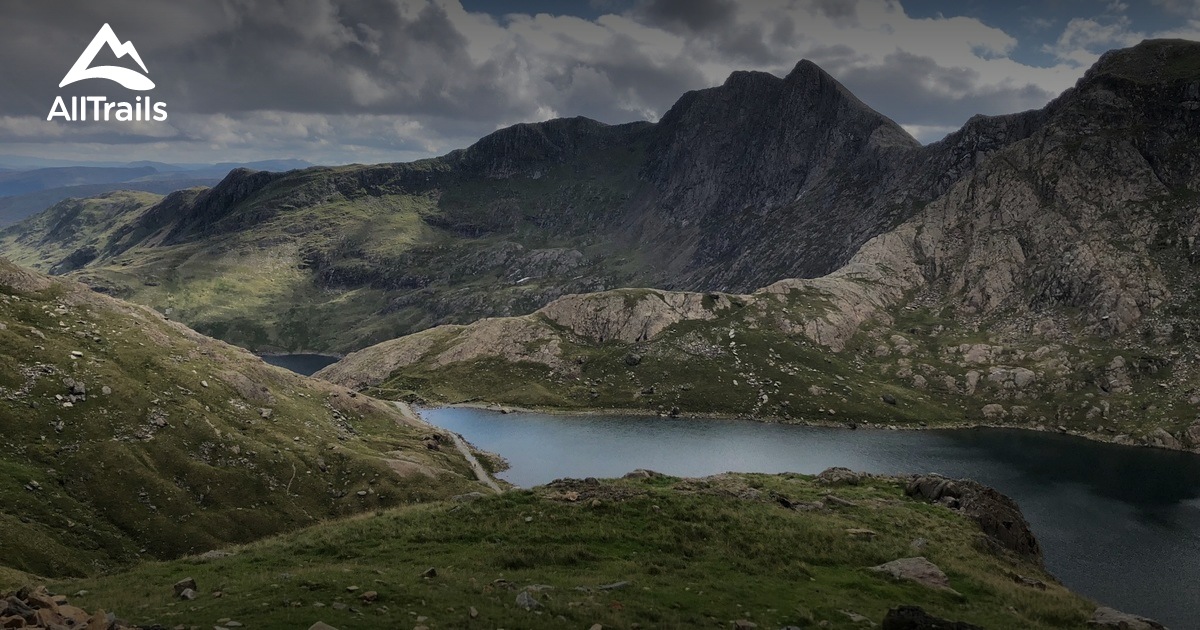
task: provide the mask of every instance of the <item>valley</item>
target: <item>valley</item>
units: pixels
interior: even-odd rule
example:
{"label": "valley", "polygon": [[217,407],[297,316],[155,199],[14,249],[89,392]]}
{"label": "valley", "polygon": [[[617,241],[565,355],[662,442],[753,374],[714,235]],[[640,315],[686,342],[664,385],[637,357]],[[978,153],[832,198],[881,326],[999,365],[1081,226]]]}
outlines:
{"label": "valley", "polygon": [[[580,117],[505,126],[464,149],[417,162],[261,171],[235,167],[216,184],[171,191],[115,190],[61,201],[0,231],[0,523],[0,588],[42,583],[86,610],[115,610],[132,624],[339,628],[368,627],[798,627],[971,628],[1163,627],[1091,602],[1086,596],[1186,625],[1186,597],[1163,604],[1165,550],[1193,543],[1195,452],[1200,452],[1200,282],[1200,42],[1155,39],[1105,54],[1074,86],[1040,110],[974,118],[939,142],[923,145],[809,60],[784,75],[736,71],[722,85],[686,93],[656,121],[611,125]],[[1107,523],[1122,534],[1100,553],[1072,539]],[[553,435],[524,432],[532,420],[579,432],[550,452]],[[868,472],[857,472],[813,463],[833,450]],[[610,446],[602,472],[586,468],[588,447]],[[35,603],[52,595],[24,588],[13,597]],[[1118,583],[1140,572],[1151,592]],[[994,485],[921,474],[928,468]],[[507,430],[529,453],[496,437]],[[404,404],[426,407],[427,423]]]}

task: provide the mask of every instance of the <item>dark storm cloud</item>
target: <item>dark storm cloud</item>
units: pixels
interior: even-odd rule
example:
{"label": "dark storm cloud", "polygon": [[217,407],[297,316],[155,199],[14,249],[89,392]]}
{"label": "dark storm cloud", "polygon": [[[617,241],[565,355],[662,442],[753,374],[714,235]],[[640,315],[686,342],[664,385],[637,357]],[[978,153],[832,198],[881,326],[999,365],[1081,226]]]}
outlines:
{"label": "dark storm cloud", "polygon": [[822,13],[836,22],[844,24],[853,24],[857,18],[857,0],[814,0],[813,5],[814,9]]}
{"label": "dark storm cloud", "polygon": [[[511,13],[497,7],[493,15],[467,13],[457,0],[208,0],[79,2],[7,0],[0,9],[0,142],[68,148],[74,143],[91,151],[134,144],[170,153],[262,152],[264,157],[295,155],[319,161],[365,161],[419,157],[460,147],[504,124],[580,114],[611,123],[658,118],[686,91],[720,84],[733,69],[752,69],[784,74],[803,56],[818,63],[873,106],[908,127],[950,128],[976,113],[997,113],[1039,106],[1081,72],[1065,78],[1006,59],[1013,38],[972,18],[914,20],[893,0],[615,0],[604,5],[617,13],[596,17]],[[157,85],[152,98],[170,103],[170,122],[158,125],[95,126],[44,120],[54,96],[93,93],[128,100],[131,93],[107,82],[87,81],[60,90],[56,85],[102,23],[110,23],[122,41],[133,41]]]}
{"label": "dark storm cloud", "polygon": [[646,0],[635,12],[645,17],[647,23],[674,31],[685,30],[693,32],[704,32],[728,26],[733,20],[736,10],[736,3],[732,0]]}
{"label": "dark storm cloud", "polygon": [[[49,17],[53,3],[20,3],[17,17],[0,22],[0,53],[6,58],[30,58],[31,62],[15,68],[0,103],[5,113],[44,114],[53,95],[59,93],[56,83],[103,22],[111,23],[120,39],[133,41],[158,85],[155,95],[180,110],[201,113],[231,113],[267,109],[283,109],[296,112],[446,114],[465,116],[511,116],[527,112],[514,103],[498,80],[495,63],[474,64],[466,54],[467,41],[439,6],[429,5],[405,17],[397,3],[381,0],[332,1],[328,0],[224,0],[217,2],[183,2],[161,5],[125,2],[72,4],[81,8],[64,20]],[[34,42],[21,34],[38,32],[45,38]],[[33,48],[47,51],[41,58],[28,55]]]}

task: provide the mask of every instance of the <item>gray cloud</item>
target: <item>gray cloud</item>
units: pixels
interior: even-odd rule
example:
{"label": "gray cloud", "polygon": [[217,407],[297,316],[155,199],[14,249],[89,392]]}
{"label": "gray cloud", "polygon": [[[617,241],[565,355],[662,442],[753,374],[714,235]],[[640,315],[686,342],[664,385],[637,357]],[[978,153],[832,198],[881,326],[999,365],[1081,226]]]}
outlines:
{"label": "gray cloud", "polygon": [[646,0],[634,11],[644,18],[647,23],[675,31],[684,30],[695,32],[705,32],[722,28],[732,22],[736,11],[736,3],[731,0]]}
{"label": "gray cloud", "polygon": [[[721,83],[732,69],[757,69],[783,74],[804,56],[820,64],[872,106],[930,140],[976,113],[1000,113],[1040,106],[1082,72],[1072,62],[1053,69],[1029,68],[1005,58],[1012,37],[974,20],[911,20],[895,0],[639,0],[635,2],[593,2],[593,6],[632,8],[596,19],[516,14],[500,18],[466,13],[456,0],[182,0],[148,3],[138,0],[71,3],[69,12],[56,2],[7,2],[0,7],[0,118],[0,143],[20,145],[28,150],[102,152],[106,144],[130,159],[164,159],[176,154],[295,156],[317,161],[386,161],[441,153],[464,145],[503,124],[582,114],[609,123],[658,118],[686,91]],[[152,98],[170,103],[170,120],[162,125],[99,126],[43,120],[55,95],[102,94],[127,101],[131,94],[114,85],[89,80],[60,90],[57,83],[101,24],[110,22],[121,40],[133,40],[157,85]]]}
{"label": "gray cloud", "polygon": [[963,121],[975,114],[1003,114],[1040,107],[1053,98],[1054,94],[1030,83],[980,87],[978,72],[966,67],[941,67],[930,58],[897,52],[885,58],[883,65],[845,69],[840,74],[842,82],[864,102],[909,126],[931,128],[935,133],[919,138],[924,141],[936,140],[950,128],[946,121]]}

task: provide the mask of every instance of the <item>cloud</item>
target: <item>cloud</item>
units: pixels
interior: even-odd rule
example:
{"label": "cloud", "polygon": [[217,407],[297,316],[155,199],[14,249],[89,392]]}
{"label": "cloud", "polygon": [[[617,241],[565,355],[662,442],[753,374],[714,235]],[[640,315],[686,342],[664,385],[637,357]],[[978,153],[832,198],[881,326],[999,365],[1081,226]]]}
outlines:
{"label": "cloud", "polygon": [[1104,51],[1134,45],[1143,39],[1143,35],[1132,30],[1129,18],[1121,16],[1114,18],[1075,18],[1070,20],[1056,42],[1045,46],[1044,50],[1055,55],[1058,60],[1077,66],[1089,66],[1095,62]]}
{"label": "cloud", "polygon": [[[73,4],[70,13],[44,2],[5,3],[0,28],[0,117],[0,141],[64,152],[75,142],[83,152],[108,142],[129,159],[149,158],[148,151],[203,154],[221,160],[224,153],[260,152],[255,158],[296,156],[315,161],[394,160],[443,153],[503,125],[580,114],[611,123],[658,118],[686,91],[720,84],[733,70],[748,69],[784,74],[801,58],[811,58],[867,102],[928,141],[977,113],[1000,113],[1039,106],[1074,82],[1100,50],[1140,40],[1118,6],[1097,17],[1072,19],[1048,49],[1059,63],[1042,69],[1012,59],[1018,43],[1014,35],[969,17],[912,18],[899,0],[673,0],[592,1],[600,16],[471,13],[456,0],[182,0],[166,3],[116,0]],[[158,86],[153,97],[169,103],[170,118],[163,127],[99,128],[42,123],[55,94],[120,93],[89,81],[59,91],[56,84],[97,29],[107,21],[122,40],[133,40]],[[1159,0],[1168,9],[1182,12],[1195,2]]]}
{"label": "cloud", "polygon": [[1154,4],[1160,7],[1169,13],[1196,18],[1200,18],[1200,0],[1152,0]]}

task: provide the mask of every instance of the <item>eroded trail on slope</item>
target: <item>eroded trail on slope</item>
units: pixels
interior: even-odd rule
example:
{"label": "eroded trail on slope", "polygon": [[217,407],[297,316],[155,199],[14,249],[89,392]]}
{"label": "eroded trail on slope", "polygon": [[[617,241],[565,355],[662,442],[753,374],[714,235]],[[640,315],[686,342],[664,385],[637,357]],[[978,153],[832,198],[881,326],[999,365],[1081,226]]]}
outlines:
{"label": "eroded trail on slope", "polygon": [[[499,495],[505,491],[495,481],[477,459],[466,444],[464,438],[458,434],[447,430],[455,446],[471,466],[478,480],[486,485]],[[412,410],[406,403],[399,401],[393,401],[394,405],[407,415],[428,424],[421,416]]]}

